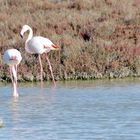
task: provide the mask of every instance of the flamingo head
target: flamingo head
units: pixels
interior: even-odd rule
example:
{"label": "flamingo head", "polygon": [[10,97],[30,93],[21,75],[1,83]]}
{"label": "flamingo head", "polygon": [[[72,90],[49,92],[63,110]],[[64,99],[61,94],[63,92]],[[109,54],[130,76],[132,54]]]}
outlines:
{"label": "flamingo head", "polygon": [[32,28],[29,27],[31,26],[25,25],[24,25],[21,30],[20,35],[23,39],[23,37],[24,33]]}

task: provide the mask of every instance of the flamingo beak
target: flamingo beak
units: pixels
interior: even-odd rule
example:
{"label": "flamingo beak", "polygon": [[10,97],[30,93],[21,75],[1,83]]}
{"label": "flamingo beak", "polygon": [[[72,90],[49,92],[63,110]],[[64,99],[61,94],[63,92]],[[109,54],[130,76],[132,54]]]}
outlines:
{"label": "flamingo beak", "polygon": [[20,32],[20,37],[23,38],[23,36]]}

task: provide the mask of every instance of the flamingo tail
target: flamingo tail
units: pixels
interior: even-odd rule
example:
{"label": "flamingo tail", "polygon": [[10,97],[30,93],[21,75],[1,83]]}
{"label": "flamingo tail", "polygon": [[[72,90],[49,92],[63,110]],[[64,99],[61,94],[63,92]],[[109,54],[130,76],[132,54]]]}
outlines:
{"label": "flamingo tail", "polygon": [[51,47],[55,50],[59,50],[59,47],[56,45],[52,44]]}

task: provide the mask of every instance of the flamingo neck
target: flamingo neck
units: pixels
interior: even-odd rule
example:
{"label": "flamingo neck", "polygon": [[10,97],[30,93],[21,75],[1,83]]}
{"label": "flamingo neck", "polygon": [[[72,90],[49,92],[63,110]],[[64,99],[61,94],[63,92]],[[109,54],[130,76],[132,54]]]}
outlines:
{"label": "flamingo neck", "polygon": [[29,32],[29,34],[27,39],[26,42],[26,43],[30,40],[32,39],[33,35],[33,31],[29,26],[29,30],[28,28]]}

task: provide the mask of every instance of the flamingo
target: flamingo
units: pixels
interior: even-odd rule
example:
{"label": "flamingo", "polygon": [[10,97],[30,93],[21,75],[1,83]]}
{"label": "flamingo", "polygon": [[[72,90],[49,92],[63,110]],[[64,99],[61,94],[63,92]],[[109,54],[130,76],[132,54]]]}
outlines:
{"label": "flamingo", "polygon": [[3,62],[8,65],[9,65],[10,70],[10,74],[13,88],[13,95],[14,97],[18,97],[19,95],[17,91],[17,67],[19,63],[20,63],[22,59],[21,54],[17,49],[9,49],[5,51],[3,57]]}
{"label": "flamingo", "polygon": [[27,31],[29,31],[29,34],[27,39],[25,43],[25,49],[28,53],[33,54],[38,54],[38,57],[40,66],[41,78],[41,83],[43,80],[43,69],[41,59],[41,54],[45,53],[46,57],[48,63],[52,78],[54,85],[56,85],[55,82],[53,73],[51,64],[47,53],[52,50],[58,50],[59,48],[59,47],[52,43],[52,41],[47,38],[40,36],[33,36],[33,32],[32,28],[28,25],[24,25],[21,30],[20,35],[23,38],[24,33]]}

